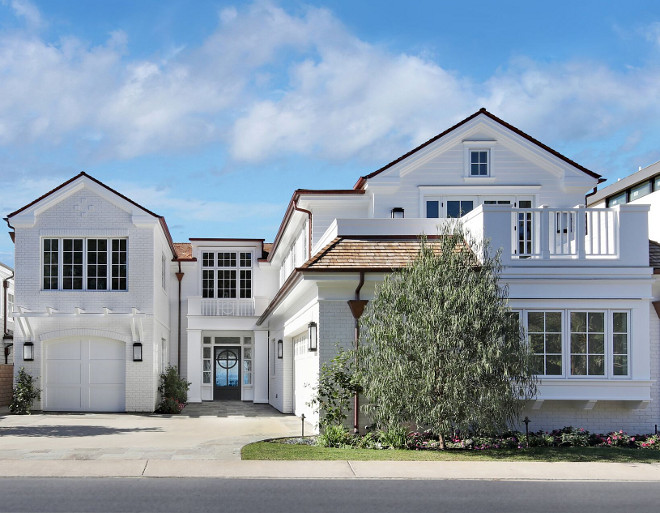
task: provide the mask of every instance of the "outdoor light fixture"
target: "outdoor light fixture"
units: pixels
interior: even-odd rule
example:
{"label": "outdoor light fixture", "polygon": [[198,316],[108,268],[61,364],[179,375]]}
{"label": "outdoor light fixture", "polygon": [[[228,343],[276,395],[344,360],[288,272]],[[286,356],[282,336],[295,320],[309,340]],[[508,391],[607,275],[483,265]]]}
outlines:
{"label": "outdoor light fixture", "polygon": [[317,324],[313,321],[308,324],[309,351],[316,351],[318,342],[318,331]]}
{"label": "outdoor light fixture", "polygon": [[400,207],[396,207],[391,209],[391,218],[394,219],[403,219],[404,217],[404,208]]}
{"label": "outdoor light fixture", "polygon": [[133,345],[133,361],[143,361],[143,355],[142,351],[143,347],[142,348],[142,343],[136,341]]}
{"label": "outdoor light fixture", "polygon": [[283,357],[283,339],[282,341],[281,339],[277,341],[277,357],[278,359],[282,359]]}
{"label": "outdoor light fixture", "polygon": [[33,343],[28,341],[29,342],[24,342],[23,347],[23,360],[26,361],[33,361],[34,359],[34,345]]}

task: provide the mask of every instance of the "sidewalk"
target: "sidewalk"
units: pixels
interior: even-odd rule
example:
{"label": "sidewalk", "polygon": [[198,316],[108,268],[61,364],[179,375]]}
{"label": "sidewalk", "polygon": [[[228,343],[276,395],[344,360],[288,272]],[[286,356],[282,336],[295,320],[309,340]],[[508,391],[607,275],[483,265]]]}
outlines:
{"label": "sidewalk", "polygon": [[32,461],[14,461],[0,460],[0,477],[139,477],[152,478],[175,477],[183,478],[278,479],[403,479],[452,480],[544,481],[660,482],[660,464],[581,463],[505,462],[434,462],[338,461],[233,461],[211,460],[155,460],[92,460],[76,461],[64,460]]}

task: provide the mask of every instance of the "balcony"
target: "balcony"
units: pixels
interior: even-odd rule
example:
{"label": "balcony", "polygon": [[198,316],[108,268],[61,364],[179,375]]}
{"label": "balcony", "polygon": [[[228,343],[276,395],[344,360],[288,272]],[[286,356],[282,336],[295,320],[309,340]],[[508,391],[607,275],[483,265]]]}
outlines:
{"label": "balcony", "polygon": [[587,208],[580,206],[569,209],[560,209],[545,207],[530,209],[519,209],[506,205],[482,205],[462,218],[463,223],[477,240],[488,239],[492,248],[502,248],[502,264],[510,266],[534,266],[538,265],[569,266],[591,266],[595,265],[614,266],[648,267],[648,207],[644,205],[623,205],[611,208]]}
{"label": "balcony", "polygon": [[223,299],[203,298],[198,296],[188,298],[188,315],[203,316],[230,317],[251,317],[260,315],[268,304],[268,298],[232,299]]}

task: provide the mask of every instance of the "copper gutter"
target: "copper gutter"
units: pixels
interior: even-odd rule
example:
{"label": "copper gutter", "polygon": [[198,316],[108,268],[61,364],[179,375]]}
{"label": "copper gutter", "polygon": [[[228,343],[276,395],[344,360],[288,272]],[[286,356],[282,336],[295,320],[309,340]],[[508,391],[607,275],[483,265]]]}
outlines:
{"label": "copper gutter", "polygon": [[300,212],[307,214],[308,218],[308,259],[310,259],[312,254],[312,211],[308,210],[298,207],[297,203],[299,202],[297,197],[293,204],[293,209]]}

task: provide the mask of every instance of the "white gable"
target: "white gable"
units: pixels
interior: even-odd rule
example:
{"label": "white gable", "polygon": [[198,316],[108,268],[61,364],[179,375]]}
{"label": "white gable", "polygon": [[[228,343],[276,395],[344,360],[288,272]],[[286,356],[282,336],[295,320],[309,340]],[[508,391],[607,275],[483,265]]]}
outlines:
{"label": "white gable", "polygon": [[82,175],[70,183],[55,191],[11,217],[11,224],[15,227],[32,227],[38,222],[42,224],[49,224],[47,220],[52,218],[58,227],[77,226],[83,223],[89,226],[92,219],[106,220],[106,223],[114,223],[153,224],[157,222],[157,218],[114,192],[96,182],[87,176]]}
{"label": "white gable", "polygon": [[[366,186],[367,192],[373,194],[373,217],[387,217],[394,206],[404,208],[408,217],[425,217],[424,202],[427,197],[440,198],[468,198],[476,204],[498,200],[514,202],[523,198],[534,206],[546,205],[560,207],[570,207],[584,203],[584,195],[597,184],[597,178],[590,176],[573,165],[483,114],[474,118],[368,180]],[[470,170],[470,151],[481,151],[487,153],[488,171],[485,176],[472,176]]]}

